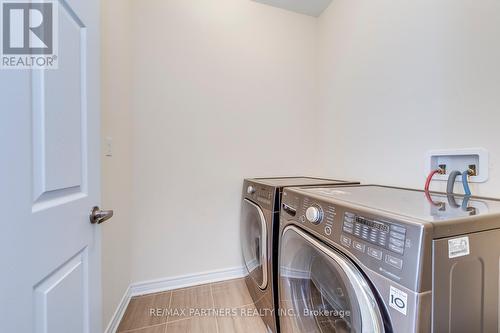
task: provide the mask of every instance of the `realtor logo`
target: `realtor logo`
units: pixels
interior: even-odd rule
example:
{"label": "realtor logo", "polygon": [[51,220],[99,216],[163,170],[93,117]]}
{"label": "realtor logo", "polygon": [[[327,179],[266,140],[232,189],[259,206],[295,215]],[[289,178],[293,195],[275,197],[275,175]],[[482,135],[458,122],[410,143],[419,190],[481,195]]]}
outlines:
{"label": "realtor logo", "polygon": [[57,20],[58,4],[56,0],[37,1],[1,0],[1,44],[2,50],[0,67],[4,69],[9,68],[17,69],[30,68],[35,68],[52,69],[57,68]]}

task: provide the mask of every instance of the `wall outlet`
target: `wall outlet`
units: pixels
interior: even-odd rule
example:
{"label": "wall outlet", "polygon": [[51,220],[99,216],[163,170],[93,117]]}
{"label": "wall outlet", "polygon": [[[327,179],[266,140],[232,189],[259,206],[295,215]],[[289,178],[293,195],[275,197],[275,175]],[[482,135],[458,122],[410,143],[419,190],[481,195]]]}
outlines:
{"label": "wall outlet", "polygon": [[113,138],[111,137],[106,137],[105,142],[105,150],[104,155],[107,157],[112,157],[113,155]]}
{"label": "wall outlet", "polygon": [[[475,174],[469,178],[469,181],[473,183],[478,183],[487,182],[489,175],[489,155],[487,150],[482,148],[472,148],[468,149],[442,150],[432,150],[428,152],[427,161],[427,172],[446,165],[446,175],[439,174],[435,175],[434,179],[437,180],[447,181],[450,173],[455,170],[462,172],[469,169],[475,169]],[[461,181],[461,177],[457,177],[457,182]]]}

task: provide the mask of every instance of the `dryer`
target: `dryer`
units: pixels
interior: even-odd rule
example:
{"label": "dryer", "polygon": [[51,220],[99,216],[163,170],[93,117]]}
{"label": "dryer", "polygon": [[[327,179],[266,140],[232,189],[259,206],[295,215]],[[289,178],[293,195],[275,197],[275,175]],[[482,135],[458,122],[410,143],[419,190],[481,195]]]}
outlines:
{"label": "dryer", "polygon": [[316,332],[497,332],[499,326],[500,201],[495,199],[473,198],[435,193],[430,194],[415,190],[373,185],[360,185],[338,188],[289,188],[284,190],[280,223],[279,271],[278,276],[280,328],[282,333]]}
{"label": "dryer", "polygon": [[247,270],[247,275],[245,279],[249,292],[269,332],[278,332],[275,307],[277,297],[275,290],[277,263],[277,245],[279,226],[279,215],[281,203],[281,197],[283,189],[288,186],[335,186],[356,184],[356,182],[307,177],[282,177],[278,178],[261,178],[245,179],[243,186],[240,228],[243,259]]}

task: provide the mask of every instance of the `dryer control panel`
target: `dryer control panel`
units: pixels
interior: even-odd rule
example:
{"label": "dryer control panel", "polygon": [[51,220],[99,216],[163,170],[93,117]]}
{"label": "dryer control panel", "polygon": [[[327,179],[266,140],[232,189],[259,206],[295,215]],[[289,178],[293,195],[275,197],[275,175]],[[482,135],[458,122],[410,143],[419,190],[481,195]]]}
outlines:
{"label": "dryer control panel", "polygon": [[257,204],[262,208],[268,210],[274,211],[275,192],[276,190],[271,186],[261,184],[247,180],[245,180],[243,187],[243,198],[247,198]]}
{"label": "dryer control panel", "polygon": [[[413,290],[419,290],[422,278],[421,255],[423,230],[420,225],[396,220],[388,217],[375,215],[360,208],[356,209],[318,198],[301,195],[291,190],[286,189],[283,193],[280,227],[282,231],[288,224],[294,224],[315,235],[371,270]],[[311,213],[312,208],[316,211]]]}

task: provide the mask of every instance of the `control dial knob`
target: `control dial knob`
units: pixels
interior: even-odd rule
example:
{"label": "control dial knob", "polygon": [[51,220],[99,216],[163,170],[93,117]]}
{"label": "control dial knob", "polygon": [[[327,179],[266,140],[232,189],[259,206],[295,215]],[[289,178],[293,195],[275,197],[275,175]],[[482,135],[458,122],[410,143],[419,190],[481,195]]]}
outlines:
{"label": "control dial knob", "polygon": [[248,186],[247,188],[247,192],[248,194],[252,194],[256,192],[255,188],[252,186]]}
{"label": "control dial knob", "polygon": [[322,211],[320,207],[316,206],[310,206],[306,211],[306,219],[310,222],[314,224],[318,224],[321,222],[322,218]]}

